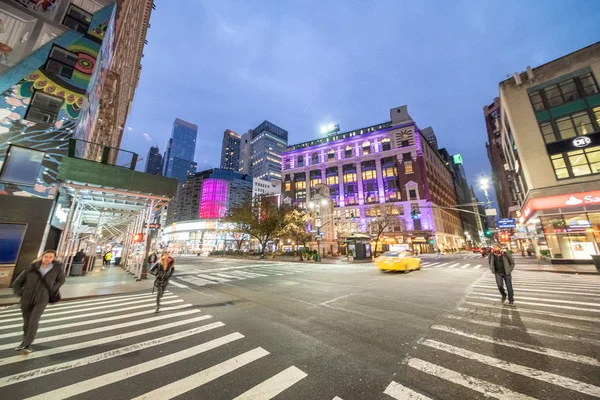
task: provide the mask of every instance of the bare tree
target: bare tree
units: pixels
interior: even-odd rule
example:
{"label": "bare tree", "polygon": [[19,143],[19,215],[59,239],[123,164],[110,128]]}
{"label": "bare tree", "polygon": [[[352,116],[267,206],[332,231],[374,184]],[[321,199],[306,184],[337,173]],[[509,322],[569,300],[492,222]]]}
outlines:
{"label": "bare tree", "polygon": [[375,246],[373,250],[374,257],[377,255],[377,249],[381,236],[389,226],[393,225],[398,218],[397,216],[389,215],[379,216],[381,217],[372,218],[369,222],[369,232],[374,236],[375,240]]}

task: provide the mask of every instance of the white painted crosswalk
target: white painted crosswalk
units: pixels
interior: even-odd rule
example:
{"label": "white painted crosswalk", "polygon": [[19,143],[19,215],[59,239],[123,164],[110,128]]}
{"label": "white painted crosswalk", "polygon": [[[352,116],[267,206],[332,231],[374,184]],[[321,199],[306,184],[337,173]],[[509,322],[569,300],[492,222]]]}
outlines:
{"label": "white painted crosswalk", "polygon": [[[280,395],[293,386],[300,383],[309,375],[294,365],[286,365],[285,359],[277,359],[265,348],[249,344],[242,333],[229,329],[225,324],[168,291],[164,295],[160,314],[155,313],[155,298],[150,292],[136,295],[112,296],[79,302],[66,302],[48,306],[40,322],[40,329],[31,354],[23,355],[13,350],[19,343],[22,322],[15,314],[20,312],[14,307],[5,309],[0,318],[0,389],[3,399],[63,399],[79,396],[83,398],[105,398],[170,399],[191,392],[198,393],[211,382],[223,381],[228,386],[226,375],[252,368],[252,379],[245,380],[247,387],[238,384],[228,389],[234,398],[240,400],[268,400]],[[275,372],[263,372],[267,364],[271,371],[280,364],[280,369]],[[172,368],[179,363],[186,363],[186,368]],[[108,311],[109,317],[96,317]],[[199,395],[204,398],[211,394]]]}
{"label": "white painted crosswalk", "polygon": [[502,304],[493,274],[483,274],[461,304],[454,311],[443,314],[431,328],[430,333],[419,341],[415,348],[403,362],[397,377],[384,391],[389,397],[399,399],[435,399],[478,398],[540,400],[600,398],[600,283],[600,276],[572,276],[538,272],[514,271],[513,278],[516,308]]}
{"label": "white painted crosswalk", "polygon": [[298,274],[307,271],[306,266],[296,267],[292,264],[288,263],[274,263],[261,263],[242,265],[244,266],[225,267],[201,270],[202,269],[186,270],[180,272],[176,272],[171,280],[174,286],[188,288],[192,285],[197,286],[202,286],[224,284],[231,284],[239,281],[255,279],[256,278],[274,277]]}
{"label": "white painted crosswalk", "polygon": [[482,264],[475,264],[455,262],[421,262],[421,268],[427,269],[442,268],[468,270],[474,270],[482,268]]}

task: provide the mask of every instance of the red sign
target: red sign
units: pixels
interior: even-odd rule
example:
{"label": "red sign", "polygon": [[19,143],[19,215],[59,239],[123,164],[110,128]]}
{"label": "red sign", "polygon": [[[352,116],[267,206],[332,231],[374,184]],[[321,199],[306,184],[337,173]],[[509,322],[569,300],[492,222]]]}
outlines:
{"label": "red sign", "polygon": [[588,192],[582,192],[570,194],[529,199],[523,208],[521,213],[525,220],[530,216],[533,211],[538,210],[557,208],[561,208],[587,205],[592,204],[600,204],[600,191],[592,191]]}

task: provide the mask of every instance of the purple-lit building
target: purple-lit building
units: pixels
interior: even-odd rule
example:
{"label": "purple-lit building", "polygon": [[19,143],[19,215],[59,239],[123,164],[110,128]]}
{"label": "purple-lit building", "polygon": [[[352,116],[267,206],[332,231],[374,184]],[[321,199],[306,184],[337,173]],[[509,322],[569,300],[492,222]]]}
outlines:
{"label": "purple-lit building", "polygon": [[184,181],[180,182],[176,196],[169,204],[169,209],[167,219],[168,224],[185,221],[222,219],[230,208],[242,205],[245,200],[251,198],[253,193],[253,178],[249,175],[226,169],[216,168],[196,173]]}
{"label": "purple-lit building", "polygon": [[355,232],[373,232],[371,221],[375,218],[386,215],[397,217],[384,233],[383,244],[405,244],[409,249],[430,252],[439,246],[443,249],[464,247],[463,231],[460,219],[455,211],[438,208],[439,206],[450,207],[457,204],[452,175],[447,165],[428,141],[423,138],[418,127],[408,113],[406,106],[390,109],[390,120],[379,124],[343,133],[336,132],[319,139],[290,146],[282,154],[283,200],[305,207],[309,206],[317,185],[324,182],[329,188],[329,196],[335,208],[333,218],[340,218],[335,224],[337,238],[341,239]]}

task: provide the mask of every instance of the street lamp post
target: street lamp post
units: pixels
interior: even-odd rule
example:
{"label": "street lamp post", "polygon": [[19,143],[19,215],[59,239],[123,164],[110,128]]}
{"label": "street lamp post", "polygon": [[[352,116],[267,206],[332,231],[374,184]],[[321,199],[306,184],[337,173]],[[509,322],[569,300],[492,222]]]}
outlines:
{"label": "street lamp post", "polygon": [[[329,221],[324,224],[321,224],[321,212],[320,214],[321,205],[326,205],[329,203],[329,199],[324,198],[319,201],[321,202],[317,202],[309,201],[308,205],[310,209],[315,209],[317,217],[319,222],[316,230],[317,252],[317,261],[321,261],[320,252],[320,243],[322,238],[321,235],[321,228],[334,220],[334,219]],[[315,217],[315,224],[316,226],[317,219]]]}

